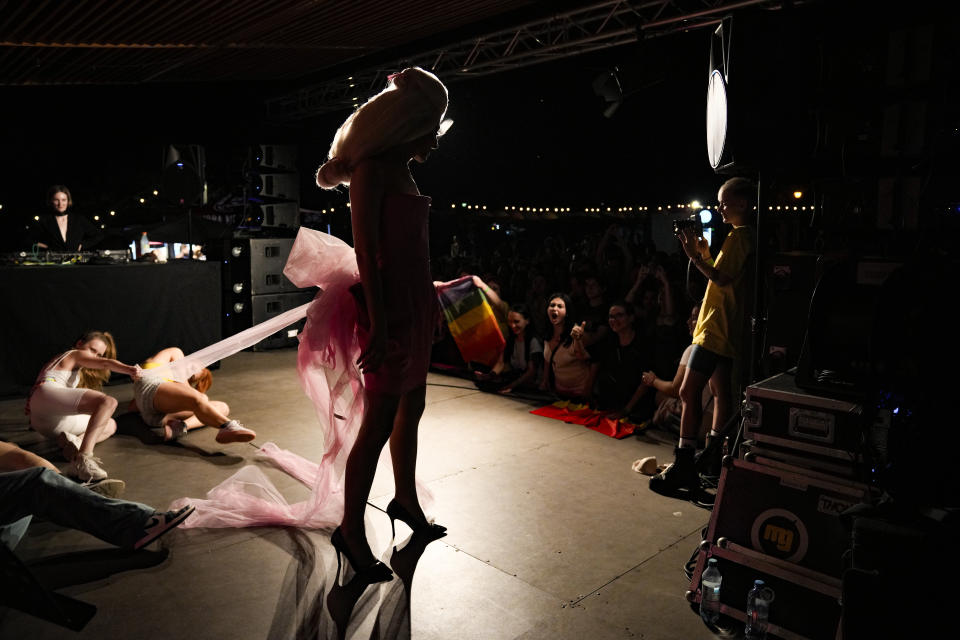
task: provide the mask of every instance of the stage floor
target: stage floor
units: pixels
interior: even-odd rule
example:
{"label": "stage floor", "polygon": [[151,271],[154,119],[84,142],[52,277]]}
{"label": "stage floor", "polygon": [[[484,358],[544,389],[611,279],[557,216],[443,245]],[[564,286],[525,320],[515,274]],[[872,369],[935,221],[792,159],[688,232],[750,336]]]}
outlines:
{"label": "stage floor", "polygon": [[[638,436],[618,441],[584,428],[529,414],[533,404],[478,392],[465,380],[431,374],[420,438],[420,477],[435,494],[434,517],[449,528],[449,536],[425,546],[410,587],[398,579],[357,592],[351,586],[335,587],[336,560],[327,532],[276,528],[176,530],[138,555],[115,549],[87,535],[35,520],[16,553],[25,562],[43,561],[36,572],[65,595],[96,605],[99,612],[79,634],[11,609],[0,608],[0,638],[136,638],[140,640],[182,638],[237,640],[338,637],[337,626],[349,618],[347,638],[480,639],[642,638],[649,640],[713,638],[683,598],[687,585],[682,569],[698,541],[710,513],[687,502],[664,498],[649,491],[647,478],[630,470],[632,461],[650,455],[669,461],[673,450],[666,437]],[[127,481],[126,498],[164,509],[175,497],[198,497],[248,463],[259,466],[291,503],[307,496],[306,488],[285,474],[255,461],[255,445],[269,441],[318,461],[324,448],[315,434],[316,417],[295,376],[295,350],[240,353],[221,363],[209,396],[228,402],[234,416],[259,432],[254,444],[217,445],[212,428],[193,431],[177,445],[152,444],[138,421],[119,419],[122,432],[96,447],[110,476]],[[366,515],[373,548],[391,561],[390,521],[382,511],[392,496],[392,477],[379,469]],[[25,429],[22,400],[0,401],[0,438],[17,442],[64,466],[56,450]],[[130,383],[107,388],[119,400],[122,413],[133,394]],[[393,560],[398,571],[414,563],[417,548]],[[398,523],[400,545],[410,532]]]}

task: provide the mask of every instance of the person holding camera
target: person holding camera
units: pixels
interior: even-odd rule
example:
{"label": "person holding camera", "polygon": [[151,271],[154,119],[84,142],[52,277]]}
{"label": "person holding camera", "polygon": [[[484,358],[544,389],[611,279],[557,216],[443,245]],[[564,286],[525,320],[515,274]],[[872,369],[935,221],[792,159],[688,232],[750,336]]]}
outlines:
{"label": "person holding camera", "polygon": [[680,389],[681,409],[681,432],[674,463],[650,479],[650,489],[658,493],[675,497],[685,490],[692,496],[700,490],[700,481],[695,458],[698,431],[702,417],[702,391],[709,382],[715,397],[713,425],[707,440],[717,437],[732,413],[732,374],[734,363],[740,352],[740,341],[749,291],[749,266],[756,244],[754,229],[748,224],[753,220],[751,202],[755,199],[756,187],[750,180],[737,177],[726,181],[719,190],[719,211],[724,222],[732,226],[715,261],[711,257],[708,243],[695,228],[679,228],[677,235],[684,251],[692,263],[708,280],[692,341],[693,345]]}

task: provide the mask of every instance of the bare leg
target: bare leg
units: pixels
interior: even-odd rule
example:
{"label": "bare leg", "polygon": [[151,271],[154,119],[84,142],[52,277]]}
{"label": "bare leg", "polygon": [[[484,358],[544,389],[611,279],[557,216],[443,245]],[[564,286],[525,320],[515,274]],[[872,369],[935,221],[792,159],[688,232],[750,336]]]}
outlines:
{"label": "bare leg", "polygon": [[[201,420],[194,415],[192,411],[185,410],[172,413],[169,413],[164,416],[163,423],[165,426],[170,424],[173,420],[179,420],[185,422],[187,430],[190,430],[206,426]],[[225,416],[229,416],[229,406],[225,403],[221,401],[211,400],[210,403],[213,407],[215,411]]]}
{"label": "bare leg", "polygon": [[91,415],[79,450],[81,453],[92,454],[95,444],[104,440],[114,434],[116,430],[116,423],[112,420],[112,416],[119,402],[113,397],[94,390],[86,390],[83,395],[77,409],[79,413]]}
{"label": "bare leg", "polygon": [[167,414],[183,411],[189,411],[195,415],[203,425],[218,427],[229,421],[229,417],[217,409],[227,407],[224,403],[215,404],[205,395],[185,384],[174,382],[163,382],[156,390],[153,401],[154,408]]}
{"label": "bare leg", "polygon": [[349,550],[361,568],[376,561],[366,541],[364,518],[365,507],[375,473],[380,453],[390,436],[400,400],[399,396],[367,392],[365,410],[362,423],[347,463],[345,477],[344,516],[340,528]]}
{"label": "bare leg", "polygon": [[389,441],[395,481],[395,499],[417,520],[427,521],[417,497],[415,482],[418,436],[418,426],[424,410],[426,387],[422,386],[407,393],[401,397],[392,432]]}

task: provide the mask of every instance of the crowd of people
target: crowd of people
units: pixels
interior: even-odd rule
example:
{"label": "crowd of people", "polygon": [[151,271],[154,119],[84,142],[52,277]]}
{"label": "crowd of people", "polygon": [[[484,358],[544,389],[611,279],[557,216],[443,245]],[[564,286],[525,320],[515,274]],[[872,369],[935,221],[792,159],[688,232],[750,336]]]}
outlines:
{"label": "crowd of people", "polygon": [[477,370],[475,376],[479,387],[492,392],[554,395],[588,404],[615,417],[628,417],[639,423],[650,420],[662,400],[678,396],[678,390],[660,389],[644,382],[644,372],[650,372],[649,379],[674,380],[682,354],[692,339],[688,318],[703,296],[706,281],[698,271],[689,271],[679,242],[672,253],[656,249],[619,222],[596,234],[570,228],[569,233],[537,236],[536,230],[503,236],[498,243],[475,247],[464,255],[464,245],[458,244],[457,255],[435,260],[438,279],[451,279],[473,271],[475,283],[486,295],[507,342],[499,362],[490,370]]}
{"label": "crowd of people", "polygon": [[[718,193],[724,232],[722,247],[711,247],[698,229],[678,230],[675,251],[662,251],[644,241],[639,230],[612,223],[601,233],[586,233],[579,228],[544,236],[516,232],[487,247],[472,234],[436,262],[441,280],[472,272],[477,286],[485,293],[507,340],[503,353],[494,368],[473,373],[480,389],[502,393],[525,392],[571,400],[638,425],[672,425],[680,436],[676,463],[652,479],[651,489],[671,495],[700,487],[693,456],[698,443],[718,438],[733,411],[737,370],[742,358],[755,242],[751,222],[756,186],[744,178],[729,179]],[[718,474],[720,448],[710,447],[711,459],[697,468]]]}

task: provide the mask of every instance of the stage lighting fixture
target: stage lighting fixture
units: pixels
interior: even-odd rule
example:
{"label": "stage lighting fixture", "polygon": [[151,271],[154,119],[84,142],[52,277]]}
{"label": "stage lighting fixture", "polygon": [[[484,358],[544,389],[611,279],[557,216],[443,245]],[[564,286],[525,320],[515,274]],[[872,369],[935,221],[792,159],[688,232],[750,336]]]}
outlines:
{"label": "stage lighting fixture", "polygon": [[619,107],[622,101],[622,91],[621,84],[617,75],[618,70],[615,66],[613,70],[603,72],[595,78],[592,84],[595,95],[603,99],[606,104],[603,113],[604,117],[611,118]]}
{"label": "stage lighting fixture", "polygon": [[706,120],[708,156],[712,168],[716,169],[721,165],[726,145],[727,129],[727,106],[726,83],[721,72],[715,69],[711,73],[708,84],[707,113]]}
{"label": "stage lighting fixture", "polygon": [[793,197],[796,199],[801,199],[803,196],[803,192],[798,190],[793,192]]}
{"label": "stage lighting fixture", "polygon": [[[205,167],[205,152],[203,147],[198,145],[188,145],[172,144],[167,146],[164,152],[163,166],[160,191],[164,192],[165,197],[175,204],[188,206],[205,204],[206,198]],[[154,195],[158,195],[158,191],[154,191]]]}

